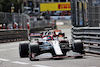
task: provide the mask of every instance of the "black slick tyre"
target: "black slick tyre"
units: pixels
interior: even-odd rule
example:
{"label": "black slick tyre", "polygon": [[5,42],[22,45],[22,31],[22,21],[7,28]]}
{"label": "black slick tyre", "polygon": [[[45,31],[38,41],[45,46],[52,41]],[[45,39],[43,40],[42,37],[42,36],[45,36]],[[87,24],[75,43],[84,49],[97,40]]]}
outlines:
{"label": "black slick tyre", "polygon": [[76,52],[83,54],[84,54],[83,51],[84,53],[83,45],[81,41],[82,40],[74,40],[72,46],[73,51]]}
{"label": "black slick tyre", "polygon": [[[82,40],[74,40],[72,45],[72,49],[73,51],[81,54],[85,54],[82,42],[80,41]],[[83,56],[77,56],[74,58],[83,58]]]}
{"label": "black slick tyre", "polygon": [[28,47],[28,43],[22,43],[24,44],[19,44],[19,54],[21,58],[26,57],[28,57],[29,53],[27,52],[29,51]]}

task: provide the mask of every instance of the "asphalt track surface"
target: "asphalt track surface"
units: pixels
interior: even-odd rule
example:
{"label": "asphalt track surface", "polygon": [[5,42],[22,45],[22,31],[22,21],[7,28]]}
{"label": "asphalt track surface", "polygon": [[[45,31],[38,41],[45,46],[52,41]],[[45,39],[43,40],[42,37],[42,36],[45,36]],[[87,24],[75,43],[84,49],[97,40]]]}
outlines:
{"label": "asphalt track surface", "polygon": [[[86,52],[86,56],[83,56],[85,57],[78,59],[73,58],[75,57],[69,57],[62,59],[57,60],[51,59],[41,59],[38,61],[30,61],[29,58],[25,57],[27,58],[20,58],[19,55],[19,49],[18,51],[19,47],[18,49],[19,42],[13,42],[9,43],[4,43],[0,44],[0,67],[100,67],[100,56],[95,54],[87,54]],[[60,29],[64,32],[65,32],[66,35],[64,36],[67,36],[70,41],[71,37],[71,28],[70,19],[69,21],[67,20],[68,21],[64,20],[59,20],[60,23],[60,21],[64,22],[64,25],[60,25],[59,24],[58,29]],[[49,53],[47,53],[43,55],[43,57],[47,56],[51,56],[51,54]],[[71,51],[66,54],[68,55],[73,54],[75,54]]]}

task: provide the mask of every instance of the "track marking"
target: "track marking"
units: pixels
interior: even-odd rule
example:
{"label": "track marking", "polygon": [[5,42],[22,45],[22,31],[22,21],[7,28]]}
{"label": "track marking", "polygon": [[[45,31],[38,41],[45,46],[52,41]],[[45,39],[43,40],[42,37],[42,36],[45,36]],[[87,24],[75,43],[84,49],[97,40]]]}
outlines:
{"label": "track marking", "polygon": [[64,25],[64,22],[56,22],[56,25]]}
{"label": "track marking", "polygon": [[0,49],[0,51],[4,51],[8,49]]}
{"label": "track marking", "polygon": [[19,49],[17,48],[10,48],[8,49],[0,49],[0,51],[3,51],[12,50]]}
{"label": "track marking", "polygon": [[22,62],[16,61],[12,61],[11,63],[21,64],[24,65],[28,65],[29,63]]}
{"label": "track marking", "polygon": [[9,48],[8,50],[19,49],[17,48]]}
{"label": "track marking", "polygon": [[97,67],[95,66],[88,66],[91,67]]}
{"label": "track marking", "polygon": [[31,66],[40,67],[50,67],[52,66],[48,66],[40,65],[33,65]]}
{"label": "track marking", "polygon": [[9,61],[11,60],[0,58],[1,61]]}

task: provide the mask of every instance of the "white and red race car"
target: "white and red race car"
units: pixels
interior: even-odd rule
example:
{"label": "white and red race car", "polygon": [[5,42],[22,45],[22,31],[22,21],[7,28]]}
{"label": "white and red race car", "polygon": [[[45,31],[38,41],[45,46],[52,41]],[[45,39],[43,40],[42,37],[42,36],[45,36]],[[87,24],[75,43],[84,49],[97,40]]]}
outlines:
{"label": "white and red race car", "polygon": [[[44,53],[51,53],[52,54],[52,58],[58,58],[69,57],[65,55],[67,54],[66,53],[70,50],[73,50],[75,52],[80,53],[80,55],[76,55],[75,57],[79,57],[82,58],[85,53],[84,51],[82,42],[79,40],[72,41],[72,45],[70,46],[69,42],[67,38],[68,37],[60,37],[53,35],[55,34],[44,35],[42,35],[46,33],[41,33],[43,34],[40,34],[36,35],[38,34],[31,35],[31,41],[28,43],[20,43],[19,46],[19,53],[20,57],[24,57],[29,56],[29,58],[31,61],[34,60],[38,60],[41,58],[37,58],[35,57]],[[49,58],[51,58],[50,56]]]}
{"label": "white and red race car", "polygon": [[64,32],[63,34],[61,30],[55,30],[53,31],[57,36],[62,37],[66,36],[65,35]]}

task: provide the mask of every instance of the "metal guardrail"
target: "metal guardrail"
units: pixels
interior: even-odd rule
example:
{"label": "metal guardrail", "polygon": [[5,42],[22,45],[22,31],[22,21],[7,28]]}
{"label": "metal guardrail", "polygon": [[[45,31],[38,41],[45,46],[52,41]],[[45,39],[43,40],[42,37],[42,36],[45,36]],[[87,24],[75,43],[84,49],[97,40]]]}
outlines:
{"label": "metal guardrail", "polygon": [[[0,32],[0,43],[12,42],[19,41],[28,40],[28,36],[29,32],[28,34],[29,31],[34,33],[37,32],[41,31],[45,31],[46,26],[42,26],[38,27],[33,27],[35,28],[28,30],[22,29],[18,30],[20,29],[1,29]],[[48,29],[49,28],[55,29],[54,28],[53,26],[49,26],[47,24]],[[55,26],[55,28],[56,28],[56,27]]]}
{"label": "metal guardrail", "polygon": [[[0,43],[9,42],[18,41],[27,40],[28,38],[29,31],[34,32],[39,31],[37,32],[42,31],[44,31],[46,27],[49,28],[55,29],[56,27],[56,21],[53,21],[53,22],[49,20],[39,20],[35,21],[30,19],[33,19],[29,16],[24,14],[21,15],[16,13],[8,13],[0,12]],[[28,21],[26,20],[30,20],[29,25],[30,25],[30,29],[28,30],[26,29],[28,29],[27,25]],[[13,26],[17,25],[16,26],[16,27]],[[4,27],[6,28],[3,28]]]}
{"label": "metal guardrail", "polygon": [[37,22],[32,22],[34,23],[30,24],[35,26],[30,26],[30,29],[29,30],[25,29],[0,29],[0,43],[10,42],[19,41],[27,40],[28,38],[29,31],[32,32],[46,31],[45,30],[45,28],[50,28],[55,29],[56,27],[56,20],[52,26],[52,23],[49,21],[35,21]]}
{"label": "metal guardrail", "polygon": [[11,42],[18,41],[27,40],[28,39],[27,34],[27,30],[10,30],[4,29],[6,30],[0,30],[0,43]]}
{"label": "metal guardrail", "polygon": [[75,39],[81,39],[84,45],[85,49],[85,51],[89,52],[98,53],[100,54],[100,27],[72,27],[72,38]]}

